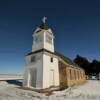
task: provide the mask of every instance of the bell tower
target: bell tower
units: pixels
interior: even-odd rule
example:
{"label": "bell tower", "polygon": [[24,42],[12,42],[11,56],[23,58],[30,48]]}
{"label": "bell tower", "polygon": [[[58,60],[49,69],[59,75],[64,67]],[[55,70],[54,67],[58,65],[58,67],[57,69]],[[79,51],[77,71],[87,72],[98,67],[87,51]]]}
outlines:
{"label": "bell tower", "polygon": [[47,19],[45,16],[42,20],[42,21],[41,25],[37,27],[37,28],[33,34],[33,39],[32,52],[37,51],[43,49],[45,49],[49,51],[54,52],[54,36],[51,29],[48,27],[47,23]]}
{"label": "bell tower", "polygon": [[59,86],[59,79],[58,62],[58,58],[56,58],[54,51],[54,36],[52,30],[48,27],[46,19],[48,18],[44,17],[42,20],[42,21],[41,25],[39,25],[33,34],[33,39],[32,52],[27,54],[26,57],[26,64],[24,76],[23,86],[26,87],[40,89],[49,88],[51,86]]}

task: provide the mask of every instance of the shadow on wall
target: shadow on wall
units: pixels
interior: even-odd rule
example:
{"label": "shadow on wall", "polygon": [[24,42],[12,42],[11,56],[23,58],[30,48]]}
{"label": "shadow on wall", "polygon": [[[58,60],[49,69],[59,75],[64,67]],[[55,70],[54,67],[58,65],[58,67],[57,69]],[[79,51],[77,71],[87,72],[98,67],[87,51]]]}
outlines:
{"label": "shadow on wall", "polygon": [[21,86],[22,86],[22,81],[18,80],[7,80],[6,82],[10,84]]}

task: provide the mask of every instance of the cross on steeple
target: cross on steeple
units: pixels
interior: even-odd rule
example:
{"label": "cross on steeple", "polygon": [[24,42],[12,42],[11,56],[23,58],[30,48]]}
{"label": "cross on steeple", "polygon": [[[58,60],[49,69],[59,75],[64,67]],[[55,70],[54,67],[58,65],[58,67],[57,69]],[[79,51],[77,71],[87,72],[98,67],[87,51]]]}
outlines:
{"label": "cross on steeple", "polygon": [[46,23],[47,17],[44,16],[42,20],[43,23]]}
{"label": "cross on steeple", "polygon": [[38,27],[42,29],[48,30],[49,28],[47,24],[47,20],[46,22],[47,18],[47,17],[44,16],[42,20],[42,22],[40,26]]}

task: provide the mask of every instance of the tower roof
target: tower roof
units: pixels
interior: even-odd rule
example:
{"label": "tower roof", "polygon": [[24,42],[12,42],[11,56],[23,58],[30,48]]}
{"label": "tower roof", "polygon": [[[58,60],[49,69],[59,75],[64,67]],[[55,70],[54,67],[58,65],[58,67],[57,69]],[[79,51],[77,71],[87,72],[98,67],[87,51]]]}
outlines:
{"label": "tower roof", "polygon": [[46,19],[47,21],[47,17],[43,17],[41,25],[40,24],[39,28],[47,30],[49,29],[48,25]]}

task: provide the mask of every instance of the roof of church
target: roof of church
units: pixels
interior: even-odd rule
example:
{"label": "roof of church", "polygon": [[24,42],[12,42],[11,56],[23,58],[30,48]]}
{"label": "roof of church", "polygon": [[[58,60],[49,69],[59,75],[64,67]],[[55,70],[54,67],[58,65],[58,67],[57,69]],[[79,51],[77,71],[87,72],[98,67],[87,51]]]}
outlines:
{"label": "roof of church", "polygon": [[59,57],[65,61],[67,63],[76,67],[77,67],[81,68],[69,58],[58,52],[57,51],[53,52],[49,51],[45,49],[40,49],[40,50],[32,52],[27,54],[26,56],[34,54],[40,52],[44,52],[45,51],[49,53],[53,54]]}
{"label": "roof of church", "polygon": [[61,58],[66,62],[71,65],[73,65],[77,67],[80,67],[69,58],[60,53],[56,51],[55,54]]}

